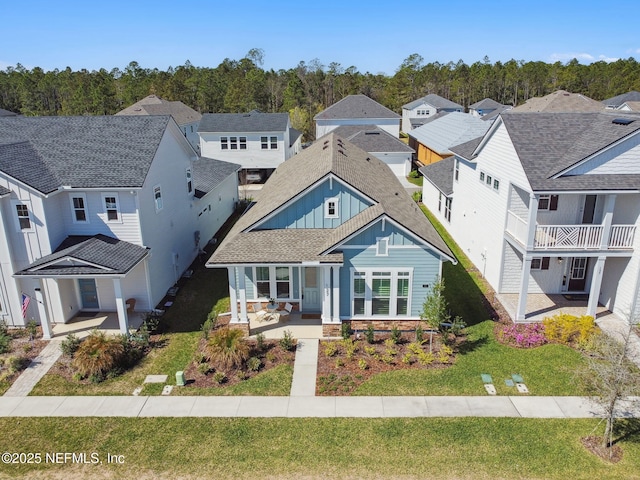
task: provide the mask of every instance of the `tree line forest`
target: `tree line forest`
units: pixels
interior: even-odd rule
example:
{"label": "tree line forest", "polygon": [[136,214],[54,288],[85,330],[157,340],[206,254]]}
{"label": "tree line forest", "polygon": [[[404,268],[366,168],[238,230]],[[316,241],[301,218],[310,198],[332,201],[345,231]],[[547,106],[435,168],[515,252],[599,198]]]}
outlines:
{"label": "tree line forest", "polygon": [[133,61],[123,69],[75,70],[70,69],[46,71],[36,66],[30,70],[19,64],[0,72],[0,108],[28,116],[65,115],[111,115],[151,94],[170,100],[178,100],[202,113],[246,112],[255,109],[265,112],[290,112],[293,126],[304,132],[306,140],[313,140],[313,116],[349,94],[364,94],[400,114],[402,105],[432,92],[467,107],[473,103],[487,97],[504,104],[517,106],[532,97],[542,96],[561,89],[600,100],[633,90],[640,90],[640,64],[633,57],[608,63],[601,60],[584,66],[575,59],[565,63],[515,60],[491,62],[488,57],[469,65],[460,60],[456,63],[425,62],[422,56],[413,53],[403,61],[392,76],[379,73],[360,73],[354,65],[346,68],[335,62],[325,65],[318,60],[301,61],[291,69],[263,70],[264,51],[252,48],[241,60],[224,59],[216,68],[194,66],[188,61],[183,65],[162,70],[145,68]]}

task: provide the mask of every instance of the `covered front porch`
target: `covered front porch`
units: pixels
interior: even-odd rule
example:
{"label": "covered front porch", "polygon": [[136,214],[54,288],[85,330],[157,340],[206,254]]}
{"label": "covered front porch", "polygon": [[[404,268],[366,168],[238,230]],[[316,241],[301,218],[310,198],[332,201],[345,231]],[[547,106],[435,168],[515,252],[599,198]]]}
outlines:
{"label": "covered front porch", "polygon": [[319,314],[302,314],[298,312],[292,312],[287,318],[280,316],[274,316],[265,320],[258,320],[256,315],[252,313],[248,314],[250,335],[253,339],[257,334],[262,333],[266,339],[281,339],[285,331],[289,331],[294,339],[298,339],[302,338],[307,339],[320,338],[325,338],[321,319]]}
{"label": "covered front porch", "polygon": [[[588,314],[588,294],[541,294],[528,294],[526,297],[526,313],[524,317],[520,322],[540,322],[546,317],[553,316],[560,313],[564,313],[579,316]],[[514,293],[497,294],[498,299],[512,319],[516,319],[516,315],[519,303],[519,295]],[[598,320],[614,314],[598,303],[596,310],[595,317]]]}
{"label": "covered front porch", "polygon": [[[94,330],[104,331],[108,334],[115,335],[123,333],[119,321],[117,312],[101,312],[80,312],[68,321],[69,322],[53,324],[51,329],[53,338],[65,337],[70,334],[74,334],[79,338],[83,338],[87,336]],[[134,332],[140,328],[144,320],[144,314],[139,312],[130,312],[127,316],[129,333]]]}

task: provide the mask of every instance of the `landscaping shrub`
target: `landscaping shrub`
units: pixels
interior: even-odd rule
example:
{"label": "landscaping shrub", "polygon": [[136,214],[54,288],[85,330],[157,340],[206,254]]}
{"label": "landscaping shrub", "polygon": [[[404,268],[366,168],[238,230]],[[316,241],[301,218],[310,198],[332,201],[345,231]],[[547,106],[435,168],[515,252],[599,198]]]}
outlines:
{"label": "landscaping shrub", "polygon": [[213,333],[209,339],[207,347],[208,353],[212,362],[224,369],[227,369],[239,367],[249,357],[249,347],[244,338],[244,334],[241,330],[225,327]]}
{"label": "landscaping shrub", "polygon": [[260,332],[261,333],[256,334],[256,346],[257,350],[261,352],[264,351],[265,347],[265,337],[264,333]]}
{"label": "landscaping shrub", "polygon": [[226,373],[222,371],[217,371],[213,374],[213,378],[216,383],[221,384],[225,382],[227,377],[226,378]]}
{"label": "landscaping shrub", "polygon": [[546,317],[543,321],[545,335],[548,340],[564,344],[583,343],[587,341],[596,331],[596,325],[593,317],[586,315],[578,317],[573,315],[560,313],[551,317]]}
{"label": "landscaping shrub", "polygon": [[365,359],[360,359],[358,362],[359,368],[362,370],[366,370],[368,367],[368,365]]}
{"label": "landscaping shrub", "polygon": [[401,332],[398,327],[397,324],[393,324],[391,331],[390,338],[393,342],[395,344],[397,344],[400,340],[401,336]]}
{"label": "landscaping shrub", "polygon": [[337,353],[338,347],[337,349],[337,344],[334,342],[330,341],[324,343],[324,352],[327,357],[331,357],[335,355]]}
{"label": "landscaping shrub", "polygon": [[262,365],[261,360],[257,357],[251,357],[247,362],[247,368],[252,371],[258,371]]}
{"label": "landscaping shrub", "polygon": [[375,332],[374,327],[372,323],[369,323],[365,332],[365,337],[367,341],[367,343],[372,344],[375,342]]}
{"label": "landscaping shrub", "polygon": [[2,333],[0,333],[0,354],[8,352],[10,349],[11,338],[8,334]]}
{"label": "landscaping shrub", "polygon": [[84,340],[78,348],[73,358],[72,364],[76,371],[83,377],[89,377],[92,382],[100,382],[105,378],[109,372],[118,369],[122,361],[125,354],[125,350],[121,338],[115,337],[107,337],[106,332],[94,331]]}
{"label": "landscaping shrub", "polygon": [[529,324],[513,324],[501,326],[497,333],[498,338],[501,342],[514,347],[525,348],[531,348],[540,346],[547,343],[547,338],[545,335],[545,326],[539,323],[531,323]]}
{"label": "landscaping shrub", "polygon": [[203,363],[199,363],[197,368],[199,372],[205,375],[207,375],[210,371],[211,369],[209,364],[205,362]]}
{"label": "landscaping shrub", "polygon": [[61,341],[60,346],[63,355],[72,358],[76,352],[81,344],[81,340],[75,334],[71,333],[65,337],[65,339]]}
{"label": "landscaping shrub", "polygon": [[411,170],[408,176],[415,179],[420,177],[420,172],[419,174],[418,170]]}
{"label": "landscaping shrub", "polygon": [[343,339],[349,339],[352,333],[352,331],[349,323],[342,323],[341,328],[341,335]]}
{"label": "landscaping shrub", "polygon": [[31,320],[26,324],[26,329],[29,334],[30,340],[34,340],[37,334],[37,329],[38,325],[35,320]]}
{"label": "landscaping shrub", "polygon": [[421,201],[422,199],[422,192],[420,191],[414,191],[412,194],[412,196],[413,200],[417,203]]}
{"label": "landscaping shrub", "polygon": [[295,343],[292,334],[289,330],[285,330],[283,334],[283,337],[280,339],[279,344],[284,351],[289,351],[293,350]]}
{"label": "landscaping shrub", "polygon": [[420,344],[424,341],[424,331],[421,325],[419,323],[415,330],[415,341]]}

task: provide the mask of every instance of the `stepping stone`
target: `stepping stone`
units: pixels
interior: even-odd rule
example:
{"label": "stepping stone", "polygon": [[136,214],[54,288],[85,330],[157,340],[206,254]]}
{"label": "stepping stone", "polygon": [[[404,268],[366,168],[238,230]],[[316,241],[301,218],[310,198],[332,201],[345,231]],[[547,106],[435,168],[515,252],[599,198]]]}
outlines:
{"label": "stepping stone", "polygon": [[147,375],[144,381],[144,383],[166,383],[168,376],[169,375]]}
{"label": "stepping stone", "polygon": [[137,387],[133,392],[132,394],[135,396],[139,396],[143,389],[143,387]]}
{"label": "stepping stone", "polygon": [[170,395],[172,391],[173,387],[172,385],[165,385],[163,388],[163,389],[161,394],[165,396]]}
{"label": "stepping stone", "polygon": [[524,383],[516,383],[516,387],[517,387],[519,393],[529,393],[528,389]]}

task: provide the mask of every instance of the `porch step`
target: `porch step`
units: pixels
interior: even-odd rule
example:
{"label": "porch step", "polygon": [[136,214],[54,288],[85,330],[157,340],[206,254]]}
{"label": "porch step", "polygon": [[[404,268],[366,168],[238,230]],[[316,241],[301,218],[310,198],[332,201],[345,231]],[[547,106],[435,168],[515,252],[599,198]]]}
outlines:
{"label": "porch step", "polygon": [[319,313],[302,313],[301,316],[302,319],[321,319],[321,314]]}

